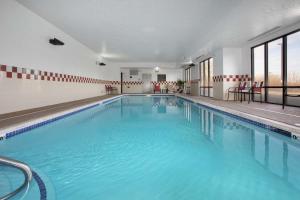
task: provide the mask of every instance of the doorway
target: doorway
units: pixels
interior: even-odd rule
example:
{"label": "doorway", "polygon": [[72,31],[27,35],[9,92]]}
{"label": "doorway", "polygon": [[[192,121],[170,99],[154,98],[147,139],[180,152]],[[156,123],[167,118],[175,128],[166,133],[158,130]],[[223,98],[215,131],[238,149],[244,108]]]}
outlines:
{"label": "doorway", "polygon": [[142,74],[143,88],[143,93],[152,93],[152,88],[151,84],[152,78],[152,74]]}

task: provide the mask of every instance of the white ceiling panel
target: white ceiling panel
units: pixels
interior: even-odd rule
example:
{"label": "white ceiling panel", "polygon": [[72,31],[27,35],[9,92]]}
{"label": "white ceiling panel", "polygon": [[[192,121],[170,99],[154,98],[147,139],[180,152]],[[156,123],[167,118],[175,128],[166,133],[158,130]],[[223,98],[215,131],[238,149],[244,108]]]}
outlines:
{"label": "white ceiling panel", "polygon": [[253,37],[276,26],[288,25],[300,20],[300,0],[146,0],[24,0],[17,0],[23,5],[58,27],[108,60],[122,62],[182,62],[184,56],[188,57],[198,51],[225,46],[238,46]]}

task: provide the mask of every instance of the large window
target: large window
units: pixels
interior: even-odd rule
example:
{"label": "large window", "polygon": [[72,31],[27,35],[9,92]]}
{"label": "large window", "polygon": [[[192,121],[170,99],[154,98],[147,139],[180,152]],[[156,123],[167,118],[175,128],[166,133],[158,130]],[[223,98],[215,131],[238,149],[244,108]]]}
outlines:
{"label": "large window", "polygon": [[191,80],[191,68],[187,68],[186,70],[185,68],[185,75],[184,79],[186,82],[190,82]]}
{"label": "large window", "polygon": [[200,95],[203,96],[213,97],[213,58],[208,58],[210,59],[205,60],[200,63]]}
{"label": "large window", "polygon": [[[300,86],[300,31],[295,33],[287,36],[287,85],[290,86]],[[299,105],[300,99],[298,98],[288,97],[287,99],[287,103],[293,105]],[[300,95],[300,88],[296,89],[288,89],[288,94],[295,95]]]}
{"label": "large window", "polygon": [[265,73],[265,50],[264,45],[262,45],[257,47],[253,49],[254,53],[254,81],[259,82],[264,81]]}
{"label": "large window", "polygon": [[209,67],[210,65],[209,74],[209,84],[210,88],[209,89],[209,96],[212,97],[213,97],[213,58],[209,59]]}
{"label": "large window", "polygon": [[[281,104],[283,100],[283,92],[281,88],[277,88],[275,87],[290,86],[300,86],[300,31],[294,32],[264,43],[258,46],[252,48],[252,80],[258,82],[264,81],[264,85],[270,87],[266,89],[264,94],[266,102]],[[300,106],[300,102],[299,98],[295,97],[287,97],[287,104],[290,105]],[[294,89],[288,89],[286,94],[293,96],[300,95],[300,88]]]}
{"label": "large window", "polygon": [[[254,81],[256,82],[260,82],[265,81],[265,46],[263,45],[256,47],[253,50],[253,56],[254,60],[253,65]],[[260,100],[255,98],[260,98],[257,96],[258,95],[254,96],[255,100]],[[263,91],[264,93],[264,90]]]}
{"label": "large window", "polygon": [[204,62],[201,62],[200,65],[200,71],[199,69],[200,73],[200,95],[203,96],[205,95],[205,92],[204,87],[201,86],[204,86],[204,78],[205,80],[204,71]]}
{"label": "large window", "polygon": [[166,74],[158,74],[157,76],[157,80],[158,82],[162,82],[166,81]]}
{"label": "large window", "polygon": [[[268,86],[282,86],[283,77],[282,76],[282,47],[283,43],[282,38],[275,40],[267,44],[268,50]],[[274,103],[282,103],[282,89],[275,88],[271,88],[267,90],[268,97],[268,101]]]}

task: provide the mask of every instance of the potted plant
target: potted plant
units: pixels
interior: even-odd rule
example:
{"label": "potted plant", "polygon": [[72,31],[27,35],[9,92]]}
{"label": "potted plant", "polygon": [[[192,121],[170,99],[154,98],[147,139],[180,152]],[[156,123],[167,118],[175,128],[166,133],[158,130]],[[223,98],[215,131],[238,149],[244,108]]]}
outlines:
{"label": "potted plant", "polygon": [[178,79],[176,84],[178,88],[177,89],[178,92],[181,93],[182,93],[184,86],[185,81],[183,81],[179,79],[179,81]]}

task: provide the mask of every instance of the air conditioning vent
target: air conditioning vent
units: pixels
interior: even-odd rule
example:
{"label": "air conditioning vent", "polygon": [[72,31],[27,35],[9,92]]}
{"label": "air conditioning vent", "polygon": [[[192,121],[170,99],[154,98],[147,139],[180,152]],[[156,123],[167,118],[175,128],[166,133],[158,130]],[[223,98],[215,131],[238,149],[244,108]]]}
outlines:
{"label": "air conditioning vent", "polygon": [[137,76],[138,74],[138,70],[134,69],[130,69],[130,76]]}

